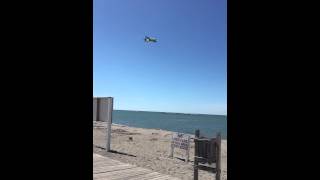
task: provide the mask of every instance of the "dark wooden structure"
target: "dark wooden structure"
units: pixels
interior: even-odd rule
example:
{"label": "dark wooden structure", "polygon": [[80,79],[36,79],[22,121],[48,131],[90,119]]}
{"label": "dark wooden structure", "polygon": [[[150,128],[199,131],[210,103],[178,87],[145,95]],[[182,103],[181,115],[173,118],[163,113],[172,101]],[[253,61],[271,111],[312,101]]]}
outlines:
{"label": "dark wooden structure", "polygon": [[196,129],[194,141],[195,145],[194,169],[194,180],[198,180],[198,171],[199,169],[203,170],[210,171],[216,174],[216,180],[220,180],[221,170],[221,135],[219,132],[216,137],[217,138],[211,138],[211,139],[203,137],[200,137],[200,131]]}

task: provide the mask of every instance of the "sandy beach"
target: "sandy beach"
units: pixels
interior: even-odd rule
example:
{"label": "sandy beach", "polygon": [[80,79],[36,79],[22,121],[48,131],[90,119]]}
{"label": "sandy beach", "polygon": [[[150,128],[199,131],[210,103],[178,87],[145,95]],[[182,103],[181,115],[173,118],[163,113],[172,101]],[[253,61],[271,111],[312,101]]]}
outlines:
{"label": "sandy beach", "polygon": [[[152,170],[161,173],[170,175],[185,180],[193,180],[193,166],[194,144],[191,140],[190,156],[188,164],[182,159],[185,158],[185,151],[181,150],[175,150],[174,158],[169,157],[172,132],[158,129],[148,129],[129,127],[121,125],[112,124],[111,143],[111,148],[112,152],[105,152],[105,124],[100,122],[93,122],[93,152],[117,160]],[[222,140],[222,164],[221,162],[222,172],[221,176],[223,180],[227,180],[227,140]],[[199,180],[210,180],[215,179],[215,174],[205,171],[199,170]]]}

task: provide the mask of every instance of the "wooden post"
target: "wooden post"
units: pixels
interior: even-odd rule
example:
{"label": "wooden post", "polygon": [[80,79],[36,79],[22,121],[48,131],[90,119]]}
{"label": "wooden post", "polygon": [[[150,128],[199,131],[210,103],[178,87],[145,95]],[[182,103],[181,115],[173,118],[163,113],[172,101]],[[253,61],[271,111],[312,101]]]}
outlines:
{"label": "wooden post", "polygon": [[99,98],[97,98],[97,104],[96,111],[97,109],[96,113],[96,117],[97,117],[96,121],[103,121],[100,119],[101,117],[100,113],[101,109],[101,102]]}
{"label": "wooden post", "polygon": [[111,128],[112,120],[113,104],[113,99],[112,97],[108,97],[107,100],[107,117],[106,121],[107,119],[106,137],[107,135],[106,140],[106,151],[110,152],[111,136]]}
{"label": "wooden post", "polygon": [[174,141],[173,140],[174,134],[172,134],[171,147],[171,149],[169,157],[173,158],[174,148]]}
{"label": "wooden post", "polygon": [[93,121],[97,121],[97,110],[98,112],[97,101],[98,101],[97,98],[93,98]]}
{"label": "wooden post", "polygon": [[195,141],[194,139],[195,144],[195,148],[194,150],[195,154],[194,157],[195,155],[194,160],[194,180],[198,180],[198,159],[196,158],[198,155],[198,144],[196,139],[200,137],[200,132],[201,131],[197,130],[195,132]]}
{"label": "wooden post", "polygon": [[216,160],[217,158],[216,165],[216,180],[220,180],[221,178],[221,135],[222,134],[218,133],[216,139]]}
{"label": "wooden post", "polygon": [[186,161],[184,162],[188,163],[189,161],[189,157],[190,143],[190,136],[188,136],[188,146],[186,152]]}

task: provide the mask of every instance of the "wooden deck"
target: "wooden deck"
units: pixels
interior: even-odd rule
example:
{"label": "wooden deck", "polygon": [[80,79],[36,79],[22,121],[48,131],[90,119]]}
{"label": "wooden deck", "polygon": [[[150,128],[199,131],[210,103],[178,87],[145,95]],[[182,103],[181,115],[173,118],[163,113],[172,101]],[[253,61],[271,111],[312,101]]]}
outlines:
{"label": "wooden deck", "polygon": [[93,179],[96,180],[179,180],[179,178],[172,177],[168,175],[161,174],[147,169],[142,168],[132,165],[120,162],[97,154],[93,154]]}

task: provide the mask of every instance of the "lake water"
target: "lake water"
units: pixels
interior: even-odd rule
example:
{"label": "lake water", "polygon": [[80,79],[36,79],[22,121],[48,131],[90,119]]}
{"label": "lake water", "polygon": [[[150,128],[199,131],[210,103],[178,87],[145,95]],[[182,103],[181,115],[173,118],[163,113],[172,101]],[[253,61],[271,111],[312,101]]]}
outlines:
{"label": "lake water", "polygon": [[225,139],[227,138],[227,116],[221,115],[215,115],[193,114],[172,113],[158,112],[137,111],[117,110],[113,110],[113,123],[126,125],[128,126],[144,128],[159,129],[183,133],[194,134],[196,129],[200,129],[200,134],[207,137],[211,137],[215,136],[217,132],[221,132],[222,138]]}

